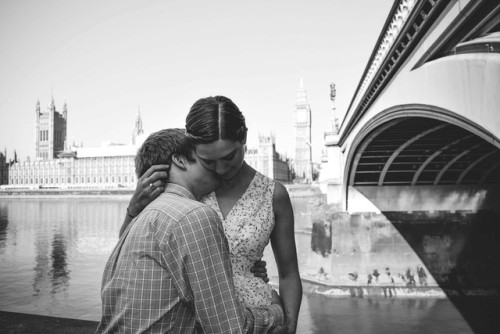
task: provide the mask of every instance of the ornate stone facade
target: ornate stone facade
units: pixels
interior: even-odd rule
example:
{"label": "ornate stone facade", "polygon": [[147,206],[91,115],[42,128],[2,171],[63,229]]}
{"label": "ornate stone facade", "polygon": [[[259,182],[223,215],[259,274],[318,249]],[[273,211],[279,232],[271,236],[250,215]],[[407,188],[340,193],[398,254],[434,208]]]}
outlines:
{"label": "ornate stone facade", "polygon": [[276,151],[275,144],[275,139],[274,135],[267,136],[259,135],[259,143],[258,148],[251,148],[246,150],[245,161],[251,166],[266,176],[283,183],[289,183],[292,181],[290,168],[288,163],[288,159],[284,158]]}
{"label": "ornate stone facade", "polygon": [[33,189],[44,188],[100,188],[109,188],[134,187],[136,182],[134,163],[134,159],[136,150],[136,146],[127,146],[126,150],[121,149],[122,153],[114,156],[97,156],[78,157],[78,148],[72,156],[49,160],[30,161],[14,163],[9,170],[9,186],[4,188],[21,188]]}
{"label": "ornate stone facade", "polygon": [[[37,159],[33,161],[17,162],[18,161],[7,162],[5,155],[0,153],[0,183],[4,189],[92,189],[115,188],[135,188],[137,180],[135,173],[135,154],[147,135],[144,133],[140,112],[138,112],[132,137],[132,143],[127,145],[114,144],[98,147],[73,147],[65,149],[58,144],[66,142],[66,127],[67,111],[66,104],[62,115],[55,110],[53,99],[46,113],[40,113],[39,103],[37,103],[37,147]],[[274,136],[259,136],[259,148],[247,150],[246,159],[249,164],[265,175],[283,183],[291,182],[291,175],[288,163],[276,152]],[[58,140],[46,140],[53,137]]]}
{"label": "ornate stone facade", "polygon": [[303,183],[308,183],[312,182],[312,160],[311,127],[311,110],[304,87],[302,78],[300,82],[300,87],[297,94],[297,99],[293,116],[295,117],[293,122],[294,126],[295,150],[294,165],[295,181]]}
{"label": "ornate stone facade", "polygon": [[40,102],[38,101],[36,105],[36,160],[48,160],[57,158],[58,154],[64,151],[66,143],[67,129],[67,106],[65,102],[62,113],[56,111],[55,103],[53,98],[51,98],[51,102],[46,111],[42,112],[40,108]]}

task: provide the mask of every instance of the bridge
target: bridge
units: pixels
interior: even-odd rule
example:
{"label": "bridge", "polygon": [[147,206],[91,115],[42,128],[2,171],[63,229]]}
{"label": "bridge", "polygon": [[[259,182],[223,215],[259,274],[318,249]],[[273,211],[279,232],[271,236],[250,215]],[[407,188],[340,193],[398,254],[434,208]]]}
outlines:
{"label": "bridge", "polygon": [[[499,222],[500,210],[500,2],[496,0],[399,0],[394,3],[345,115],[339,124],[335,113],[332,131],[325,134],[327,158],[322,165],[320,184],[330,204],[334,204],[337,210],[351,214],[351,220],[345,229],[354,241],[364,239],[365,253],[357,256],[365,260],[364,265],[339,257],[331,259],[332,272],[338,272],[348,266],[357,266],[358,273],[371,270],[388,247],[392,247],[384,263],[393,270],[410,265],[413,253],[464,316],[475,332],[487,332],[499,326],[496,314],[500,293],[500,226]],[[484,304],[468,301],[464,303],[456,296],[469,296],[480,290],[496,297],[496,303]],[[384,216],[385,222],[366,223],[367,213]],[[373,236],[383,230],[391,231],[377,241]],[[394,246],[402,237],[405,241],[398,247]],[[476,317],[479,313],[487,315],[481,320]]]}
{"label": "bridge", "polygon": [[347,111],[338,129],[324,135],[329,157],[324,182],[330,202],[339,202],[344,210],[351,212],[375,211],[472,210],[496,208],[500,202],[499,190],[500,178],[500,2],[492,0],[458,1],[442,0],[401,0],[394,3]]}

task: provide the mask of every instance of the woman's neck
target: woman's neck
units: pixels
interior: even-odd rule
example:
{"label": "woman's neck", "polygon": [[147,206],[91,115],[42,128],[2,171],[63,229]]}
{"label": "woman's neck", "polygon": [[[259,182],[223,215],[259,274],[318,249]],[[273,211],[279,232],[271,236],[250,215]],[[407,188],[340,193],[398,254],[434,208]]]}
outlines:
{"label": "woman's neck", "polygon": [[219,188],[229,189],[234,188],[240,185],[248,183],[247,181],[252,179],[255,174],[255,170],[251,167],[244,161],[243,161],[242,165],[236,174],[230,179],[223,180],[221,185]]}

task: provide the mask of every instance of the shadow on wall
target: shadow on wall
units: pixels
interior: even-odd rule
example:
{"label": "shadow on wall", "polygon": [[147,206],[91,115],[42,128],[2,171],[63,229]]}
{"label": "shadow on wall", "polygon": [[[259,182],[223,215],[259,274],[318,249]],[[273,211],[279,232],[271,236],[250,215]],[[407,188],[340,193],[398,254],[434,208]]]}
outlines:
{"label": "shadow on wall", "polygon": [[487,194],[482,206],[477,210],[445,211],[395,212],[382,212],[389,220],[419,257],[434,279],[461,313],[474,331],[478,333],[489,332],[498,317],[498,309],[500,297],[500,226],[499,221],[500,209],[491,204],[498,201],[498,192],[492,191]]}
{"label": "shadow on wall", "polygon": [[332,246],[332,225],[331,221],[327,220],[314,220],[312,226],[311,243],[311,247],[312,251],[325,257],[331,254]]}
{"label": "shadow on wall", "polygon": [[434,204],[439,210],[425,209],[410,211],[391,211],[389,206],[379,214],[361,213],[351,215],[339,211],[328,205],[311,210],[311,221],[310,252],[303,271],[305,278],[332,286],[361,287],[365,286],[384,287],[411,287],[430,289],[438,286],[455,305],[474,331],[479,333],[491,328],[498,317],[500,302],[500,220],[500,189],[489,186],[489,191],[485,192],[477,207],[445,208],[445,202]]}

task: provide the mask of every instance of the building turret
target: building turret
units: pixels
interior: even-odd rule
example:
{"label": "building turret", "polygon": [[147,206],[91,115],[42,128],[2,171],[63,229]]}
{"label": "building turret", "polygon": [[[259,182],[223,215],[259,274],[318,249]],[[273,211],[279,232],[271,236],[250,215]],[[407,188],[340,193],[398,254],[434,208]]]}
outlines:
{"label": "building turret", "polygon": [[65,101],[63,108],[63,118],[67,120],[67,104]]}
{"label": "building turret", "polygon": [[55,112],[55,104],[53,96],[51,96],[51,102],[49,106],[49,111]]}
{"label": "building turret", "polygon": [[135,125],[132,136],[132,143],[133,145],[138,144],[138,137],[144,134],[142,119],[140,113],[140,108],[138,108],[137,117],[135,123]]}
{"label": "building turret", "polygon": [[67,106],[65,102],[63,113],[59,113],[56,109],[54,98],[51,95],[51,101],[45,112],[39,112],[39,100],[37,103],[36,108],[37,112],[36,131],[36,159],[49,160],[57,158],[58,154],[63,151],[67,133]]}
{"label": "building turret", "polygon": [[36,104],[35,111],[36,116],[35,131],[35,158],[39,158],[40,146],[40,141],[42,140],[41,135],[42,135],[40,129],[40,119],[41,115],[40,102],[38,99]]}

